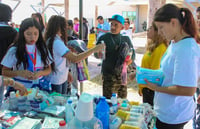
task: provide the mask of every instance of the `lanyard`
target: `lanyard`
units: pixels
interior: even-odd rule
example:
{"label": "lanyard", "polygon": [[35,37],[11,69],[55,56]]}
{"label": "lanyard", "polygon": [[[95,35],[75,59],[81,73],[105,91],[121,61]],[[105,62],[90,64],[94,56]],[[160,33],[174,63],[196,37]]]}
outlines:
{"label": "lanyard", "polygon": [[36,64],[36,59],[37,59],[36,55],[37,51],[35,46],[34,57],[34,58],[31,56],[27,49],[27,46],[26,49],[28,53],[29,57],[31,60],[34,66],[33,70],[34,69],[35,72],[36,70],[36,66],[35,68]]}

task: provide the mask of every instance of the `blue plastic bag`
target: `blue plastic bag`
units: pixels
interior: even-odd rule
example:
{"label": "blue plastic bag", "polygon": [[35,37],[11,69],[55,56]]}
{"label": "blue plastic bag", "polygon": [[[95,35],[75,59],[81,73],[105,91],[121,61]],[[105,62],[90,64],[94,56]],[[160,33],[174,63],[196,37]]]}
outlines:
{"label": "blue plastic bag", "polygon": [[143,80],[146,79],[150,82],[156,84],[161,85],[163,81],[164,77],[163,71],[161,69],[157,70],[154,70],[145,68],[137,67],[136,70],[136,80],[138,84],[145,84],[147,83]]}

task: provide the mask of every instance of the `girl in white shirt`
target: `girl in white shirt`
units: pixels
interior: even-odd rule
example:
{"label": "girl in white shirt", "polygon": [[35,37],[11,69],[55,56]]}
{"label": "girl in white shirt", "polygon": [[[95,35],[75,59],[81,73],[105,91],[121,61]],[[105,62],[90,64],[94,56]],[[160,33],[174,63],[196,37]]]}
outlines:
{"label": "girl in white shirt", "polygon": [[196,37],[197,39],[197,31],[194,18],[192,14],[189,9],[185,8],[180,8],[175,5],[171,4],[167,4],[157,10],[154,17],[154,21],[158,29],[158,32],[164,36],[167,40],[171,42],[165,54],[162,59],[161,64],[161,69],[163,70],[164,76],[163,83],[159,86],[149,82],[145,79],[147,83],[147,87],[151,89],[156,91],[154,98],[154,109],[156,112],[157,117],[156,126],[157,129],[182,129],[187,122],[193,118],[194,114],[195,107],[195,103],[193,99],[193,96],[196,90],[199,75],[200,57],[200,49],[197,44]]}
{"label": "girl in white shirt", "polygon": [[48,75],[51,71],[51,65],[50,67],[51,62],[51,58],[45,43],[43,39],[39,24],[34,18],[28,18],[24,20],[23,20],[20,26],[19,35],[18,39],[9,49],[6,54],[1,63],[3,65],[2,74],[9,77],[12,77],[17,81],[23,84],[26,88],[30,88],[35,84],[35,80],[42,78],[42,76],[44,76]]}
{"label": "girl in white shirt", "polygon": [[54,15],[49,19],[48,24],[46,29],[45,38],[47,45],[52,56],[54,60],[54,63],[52,63],[52,71],[53,71],[50,76],[52,85],[52,90],[57,92],[60,93],[64,94],[66,93],[67,85],[68,71],[68,67],[66,63],[66,60],[76,63],[86,58],[93,53],[102,50],[104,47],[104,45],[102,44],[95,46],[97,47],[92,48],[87,51],[77,55],[69,50],[70,49],[66,46],[67,40],[67,22],[65,18],[61,16]]}

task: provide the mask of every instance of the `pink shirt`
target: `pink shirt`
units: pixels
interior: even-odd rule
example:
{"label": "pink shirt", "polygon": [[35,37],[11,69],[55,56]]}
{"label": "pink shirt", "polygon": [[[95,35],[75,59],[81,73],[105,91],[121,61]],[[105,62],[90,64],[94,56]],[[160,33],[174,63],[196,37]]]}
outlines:
{"label": "pink shirt", "polygon": [[74,30],[77,32],[79,32],[79,23],[78,23],[74,25]]}

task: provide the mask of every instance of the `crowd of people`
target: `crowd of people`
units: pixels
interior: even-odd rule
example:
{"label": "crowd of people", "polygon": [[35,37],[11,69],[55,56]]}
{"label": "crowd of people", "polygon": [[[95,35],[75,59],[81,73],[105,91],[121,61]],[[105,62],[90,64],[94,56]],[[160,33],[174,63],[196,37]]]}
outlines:
{"label": "crowd of people", "polygon": [[[102,60],[101,68],[103,87],[103,96],[110,99],[113,93],[117,93],[119,98],[127,98],[127,78],[129,78],[129,71],[132,78],[135,74],[136,66],[134,62],[135,58],[135,52],[132,41],[132,36],[135,31],[135,27],[130,28],[131,21],[129,19],[117,14],[114,15],[106,21],[102,16],[97,16],[98,25],[89,32],[89,28],[87,19],[83,17],[83,37],[82,42],[78,40],[79,36],[79,20],[76,16],[73,20],[66,20],[63,16],[52,15],[45,26],[40,13],[35,13],[23,20],[18,31],[9,25],[8,22],[11,21],[12,13],[11,8],[7,5],[0,3],[0,58],[1,62],[0,69],[0,101],[2,101],[4,90],[3,86],[8,86],[7,91],[7,97],[11,90],[18,90],[21,95],[27,94],[27,88],[32,88],[39,85],[42,90],[46,90],[40,85],[41,80],[48,82],[53,91],[63,94],[67,94],[67,89],[74,80],[78,81],[78,71],[82,70],[79,63],[84,60],[88,63],[85,59],[89,56],[94,53],[95,57]],[[147,41],[146,50],[142,60],[141,67],[154,70],[161,69],[164,75],[164,79],[161,85],[157,85],[144,78],[146,84],[138,84],[138,92],[142,97],[144,103],[148,103],[152,106],[156,113],[156,129],[182,129],[189,120],[193,119],[193,128],[196,129],[200,128],[199,105],[200,101],[198,83],[200,68],[200,62],[199,31],[196,25],[199,25],[200,6],[197,10],[197,22],[190,10],[186,8],[180,8],[172,4],[166,4],[156,11],[153,21],[147,31]],[[96,31],[97,38],[95,47],[87,50],[88,40],[88,34]],[[75,40],[81,49],[74,48],[71,44],[70,40]],[[75,87],[78,88],[76,81]]]}

